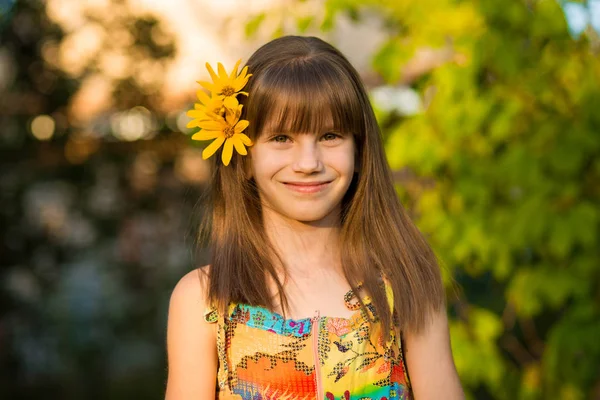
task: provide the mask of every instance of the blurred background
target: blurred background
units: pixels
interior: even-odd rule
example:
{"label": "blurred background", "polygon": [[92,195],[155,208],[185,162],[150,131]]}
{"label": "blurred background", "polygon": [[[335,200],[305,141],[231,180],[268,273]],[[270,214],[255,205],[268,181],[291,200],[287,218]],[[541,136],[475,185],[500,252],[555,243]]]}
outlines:
{"label": "blurred background", "polygon": [[388,158],[395,172],[398,194],[442,261],[447,285],[454,279],[461,289],[449,299],[452,345],[458,371],[470,399],[600,399],[600,0],[578,1],[538,0],[471,1],[467,0],[0,0],[0,399],[164,399],[166,373],[165,336],[168,299],[177,280],[207,257],[194,249],[196,223],[203,212],[196,205],[210,170],[199,154],[206,142],[191,142],[185,112],[196,101],[197,80],[208,78],[204,64],[221,62],[229,69],[270,39],[286,34],[317,35],[342,50],[363,76],[383,130]]}

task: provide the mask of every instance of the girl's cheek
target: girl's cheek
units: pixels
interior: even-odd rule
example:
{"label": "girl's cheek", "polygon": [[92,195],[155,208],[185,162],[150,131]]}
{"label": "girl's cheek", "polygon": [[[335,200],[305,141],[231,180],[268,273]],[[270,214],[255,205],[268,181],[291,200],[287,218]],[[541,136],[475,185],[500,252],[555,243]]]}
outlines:
{"label": "girl's cheek", "polygon": [[275,173],[279,170],[284,166],[285,166],[285,162],[275,156],[270,155],[263,158],[255,164],[255,170],[257,174],[264,175],[271,175]]}

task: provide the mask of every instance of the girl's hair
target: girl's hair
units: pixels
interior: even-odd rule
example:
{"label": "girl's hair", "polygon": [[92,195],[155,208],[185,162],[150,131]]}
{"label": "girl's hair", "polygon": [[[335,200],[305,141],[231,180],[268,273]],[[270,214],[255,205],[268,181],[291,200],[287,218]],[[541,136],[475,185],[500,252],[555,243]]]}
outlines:
{"label": "girl's hair", "polygon": [[[341,229],[342,266],[347,281],[356,294],[360,281],[371,299],[387,333],[392,325],[392,317],[381,282],[382,275],[388,280],[394,292],[394,305],[401,328],[417,332],[423,328],[428,317],[445,305],[443,284],[435,255],[400,203],[394,188],[391,171],[386,159],[380,131],[366,92],[359,75],[346,58],[331,45],[316,37],[286,36],[271,41],[254,52],[246,63],[252,75],[244,89],[250,95],[237,98],[243,106],[241,118],[251,121],[246,133],[254,142],[266,128],[278,133],[287,132],[305,133],[320,132],[328,123],[334,131],[353,134],[357,148],[356,161],[358,169],[342,202]],[[254,179],[247,176],[251,156],[234,155],[229,166],[223,166],[217,154],[212,159],[214,173],[205,216],[200,229],[199,243],[209,240],[210,264],[208,300],[224,311],[231,301],[274,308],[274,301],[266,283],[270,278],[275,283],[284,315],[289,306],[273,258],[281,259],[271,244],[263,227],[261,202]]]}

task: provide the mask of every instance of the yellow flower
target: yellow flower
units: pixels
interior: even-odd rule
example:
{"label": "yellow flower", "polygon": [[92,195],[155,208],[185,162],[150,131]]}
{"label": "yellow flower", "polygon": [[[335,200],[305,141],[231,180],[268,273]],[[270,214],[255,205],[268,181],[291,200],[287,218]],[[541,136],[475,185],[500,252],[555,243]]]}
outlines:
{"label": "yellow flower", "polygon": [[201,104],[195,103],[194,105],[194,109],[187,111],[186,115],[194,119],[187,124],[187,128],[191,128],[198,127],[199,122],[206,120],[210,120],[215,119],[217,115],[222,115],[224,108],[223,102],[221,98],[214,94],[210,97],[202,90],[197,90],[197,96]]}
{"label": "yellow flower", "polygon": [[242,107],[236,97],[238,93],[248,96],[248,93],[240,91],[247,83],[250,76],[247,65],[238,76],[238,69],[241,58],[235,65],[229,76],[222,64],[218,63],[218,76],[207,62],[206,66],[213,81],[212,83],[200,81],[197,82],[210,91],[210,96],[201,90],[196,93],[200,103],[195,103],[194,109],[188,111],[187,115],[194,119],[187,124],[188,128],[199,127],[200,131],[191,136],[193,140],[214,140],[211,144],[204,149],[202,155],[205,160],[213,155],[223,144],[222,161],[227,166],[231,161],[234,147],[240,155],[248,155],[245,146],[251,146],[252,142],[248,136],[241,132],[249,126],[249,121],[240,120]]}
{"label": "yellow flower", "polygon": [[222,155],[222,162],[227,167],[232,157],[234,147],[240,155],[246,155],[248,150],[243,146],[251,146],[252,142],[250,138],[241,132],[249,126],[249,121],[239,119],[243,105],[238,105],[237,109],[230,109],[226,108],[225,118],[216,115],[217,119],[199,121],[198,126],[202,129],[190,137],[194,140],[213,140],[213,142],[204,149],[202,155],[203,159],[207,159],[211,156],[224,144]]}
{"label": "yellow flower", "polygon": [[247,74],[248,66],[244,67],[238,77],[237,71],[242,59],[237,61],[231,74],[229,76],[223,66],[219,61],[218,66],[219,75],[216,74],[208,62],[206,66],[214,83],[203,81],[199,81],[197,82],[207,89],[212,93],[214,93],[222,100],[225,107],[235,110],[239,104],[236,97],[238,93],[248,95],[248,93],[240,91],[246,84],[249,78],[253,74]]}

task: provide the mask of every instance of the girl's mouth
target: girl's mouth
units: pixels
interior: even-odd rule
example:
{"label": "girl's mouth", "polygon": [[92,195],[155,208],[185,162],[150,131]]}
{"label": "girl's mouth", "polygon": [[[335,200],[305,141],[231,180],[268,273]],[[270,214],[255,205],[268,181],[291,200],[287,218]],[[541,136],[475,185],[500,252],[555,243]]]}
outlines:
{"label": "girl's mouth", "polygon": [[326,188],[331,182],[284,182],[285,185],[291,190],[301,193],[315,193],[320,191]]}

